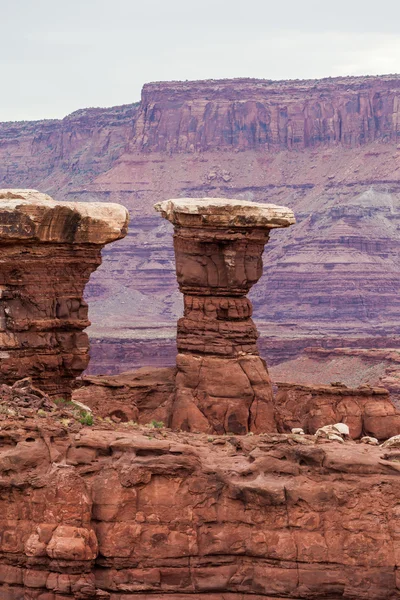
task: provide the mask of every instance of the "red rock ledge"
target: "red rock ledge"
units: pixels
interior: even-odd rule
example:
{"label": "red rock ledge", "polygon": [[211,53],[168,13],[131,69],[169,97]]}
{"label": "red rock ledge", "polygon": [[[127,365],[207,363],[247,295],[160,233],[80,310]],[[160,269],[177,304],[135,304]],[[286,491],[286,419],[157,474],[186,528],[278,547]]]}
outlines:
{"label": "red rock ledge", "polygon": [[39,418],[23,413],[12,418],[0,416],[0,600],[40,599],[45,600],[244,600],[301,599],[384,600],[400,598],[398,500],[400,493],[399,449],[385,449],[349,441],[316,443],[314,437],[291,435],[216,436],[174,433],[130,426],[100,425],[89,428],[58,417],[56,413]]}

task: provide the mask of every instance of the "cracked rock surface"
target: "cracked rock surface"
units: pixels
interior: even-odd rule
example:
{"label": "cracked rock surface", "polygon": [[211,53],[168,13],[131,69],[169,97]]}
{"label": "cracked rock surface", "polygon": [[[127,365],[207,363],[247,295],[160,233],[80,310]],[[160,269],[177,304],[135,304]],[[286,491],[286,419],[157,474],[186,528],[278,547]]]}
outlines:
{"label": "cracked rock surface", "polygon": [[33,409],[29,415],[11,418],[0,414],[0,599],[5,600],[34,599],[185,600],[348,599],[385,600],[399,598],[399,509],[400,480],[398,450],[348,442],[341,444],[326,440],[316,443],[311,435],[273,434],[246,436],[179,433],[128,425],[102,424],[84,428],[79,422],[67,425],[54,414],[38,418]]}

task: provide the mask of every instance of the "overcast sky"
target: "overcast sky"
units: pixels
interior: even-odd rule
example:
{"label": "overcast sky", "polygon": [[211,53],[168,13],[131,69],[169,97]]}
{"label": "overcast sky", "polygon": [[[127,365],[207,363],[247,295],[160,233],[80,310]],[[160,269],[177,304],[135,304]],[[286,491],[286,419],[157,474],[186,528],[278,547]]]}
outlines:
{"label": "overcast sky", "polygon": [[400,73],[400,0],[212,0],[0,0],[1,18],[0,53],[1,76],[0,121],[62,117],[80,108],[95,106],[109,106],[139,101],[142,84],[149,81],[244,77],[273,79],[308,78],[354,74]]}

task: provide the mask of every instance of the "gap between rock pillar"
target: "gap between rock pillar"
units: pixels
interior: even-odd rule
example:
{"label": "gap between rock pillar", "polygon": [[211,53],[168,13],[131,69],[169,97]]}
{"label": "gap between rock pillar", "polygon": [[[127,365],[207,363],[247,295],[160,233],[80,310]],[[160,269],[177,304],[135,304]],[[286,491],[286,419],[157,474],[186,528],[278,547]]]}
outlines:
{"label": "gap between rock pillar", "polygon": [[89,360],[89,340],[83,329],[90,325],[88,318],[88,307],[83,298],[84,288],[91,274],[101,263],[101,250],[105,245],[126,235],[128,220],[127,209],[119,204],[101,203],[56,202],[49,196],[34,190],[0,190],[0,383],[11,384],[24,377],[31,377],[35,385],[53,397],[70,398],[74,380],[87,367]]}
{"label": "gap between rock pillar", "polygon": [[178,321],[177,338],[177,370],[175,394],[170,425],[175,429],[213,433],[229,433],[244,434],[248,432],[276,431],[271,383],[265,363],[259,355],[256,342],[258,334],[252,318],[252,305],[246,295],[262,274],[262,254],[271,229],[287,227],[296,222],[293,213],[287,207],[238,200],[205,198],[201,199],[179,198],[155,204],[155,209],[174,225],[174,244],[177,278],[180,290],[184,296],[184,316]]}

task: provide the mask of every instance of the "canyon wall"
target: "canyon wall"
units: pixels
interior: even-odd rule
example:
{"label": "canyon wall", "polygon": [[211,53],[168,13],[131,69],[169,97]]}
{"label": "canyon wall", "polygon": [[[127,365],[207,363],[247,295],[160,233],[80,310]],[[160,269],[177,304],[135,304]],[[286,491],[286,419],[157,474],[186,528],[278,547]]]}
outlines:
{"label": "canyon wall", "polygon": [[38,599],[55,600],[192,600],[272,600],[293,599],[394,600],[400,598],[398,503],[400,488],[398,450],[348,442],[341,444],[325,440],[318,444],[311,436],[280,435],[211,437],[105,424],[92,428],[53,415],[34,418],[25,411],[24,419],[0,414],[0,483],[0,600]]}
{"label": "canyon wall", "polygon": [[374,387],[383,387],[389,391],[391,399],[396,407],[400,408],[400,351],[394,348],[373,348],[369,349],[351,348],[341,348],[327,349],[313,347],[305,349],[296,359],[283,361],[271,368],[271,374],[273,381],[285,382],[289,384],[314,385],[335,383],[341,383],[351,388],[357,387],[361,385],[368,385]]}
{"label": "canyon wall", "polygon": [[169,327],[183,311],[175,281],[172,246],[168,227],[153,214],[151,205],[168,197],[233,197],[287,205],[294,210],[298,223],[290,234],[283,233],[266,248],[265,277],[251,295],[262,335],[271,321],[281,323],[281,335],[293,338],[311,335],[380,337],[399,334],[400,315],[398,254],[399,250],[400,156],[399,121],[400,76],[389,76],[277,82],[250,79],[194,82],[157,83],[144,85],[141,103],[120,107],[82,110],[59,121],[50,121],[0,124],[0,183],[4,186],[37,187],[65,199],[116,201],[128,206],[133,220],[128,237],[105,252],[105,262],[88,287],[93,339],[123,339],[126,357],[141,337],[161,337],[165,327]]}

